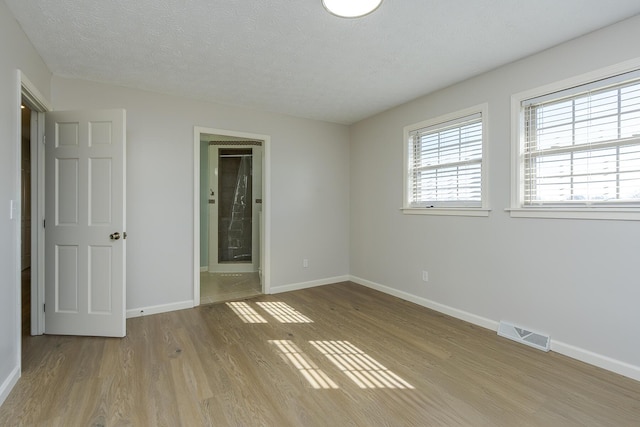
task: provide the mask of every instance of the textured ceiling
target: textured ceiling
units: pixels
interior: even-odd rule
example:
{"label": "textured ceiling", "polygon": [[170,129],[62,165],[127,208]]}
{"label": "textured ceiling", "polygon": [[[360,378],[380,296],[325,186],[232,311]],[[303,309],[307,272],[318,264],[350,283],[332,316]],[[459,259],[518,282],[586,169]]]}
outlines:
{"label": "textured ceiling", "polygon": [[4,0],[52,72],[57,75],[102,82],[321,120],[349,124],[425,94],[639,13],[640,0],[386,0],[375,13],[359,19],[342,19],[328,14],[317,0]]}

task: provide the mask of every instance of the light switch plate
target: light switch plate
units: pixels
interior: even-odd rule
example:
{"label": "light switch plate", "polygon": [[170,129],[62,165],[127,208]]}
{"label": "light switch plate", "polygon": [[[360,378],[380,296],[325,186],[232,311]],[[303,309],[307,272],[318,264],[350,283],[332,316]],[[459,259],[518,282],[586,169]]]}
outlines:
{"label": "light switch plate", "polygon": [[13,220],[17,215],[17,208],[15,200],[10,200],[10,220]]}

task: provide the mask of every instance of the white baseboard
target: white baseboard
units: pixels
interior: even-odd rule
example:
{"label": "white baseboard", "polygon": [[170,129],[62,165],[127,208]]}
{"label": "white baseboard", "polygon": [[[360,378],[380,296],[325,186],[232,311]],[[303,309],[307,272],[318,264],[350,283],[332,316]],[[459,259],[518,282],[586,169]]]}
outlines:
{"label": "white baseboard", "polygon": [[[350,281],[414,303],[491,330],[497,332],[499,322],[423,298],[354,276],[350,276]],[[640,381],[640,367],[633,365],[568,344],[551,339],[551,350],[569,357],[604,369],[630,378],[635,380]]]}
{"label": "white baseboard", "polygon": [[569,357],[601,368],[628,377],[640,382],[640,367],[636,366],[574,346],[566,343],[555,341],[551,339],[551,350]]}
{"label": "white baseboard", "polygon": [[298,290],[331,284],[347,281],[351,280],[351,276],[345,275],[311,281],[299,283],[277,286],[272,286],[269,290],[269,294],[274,294]]}
{"label": "white baseboard", "polygon": [[353,282],[385,293],[417,304],[468,322],[497,332],[499,322],[489,319],[461,310],[420,297],[401,291],[373,282],[352,275],[349,279]]}
{"label": "white baseboard", "polygon": [[201,265],[200,270],[200,272],[207,272],[208,270],[208,266],[207,266],[202,267]]}
{"label": "white baseboard", "polygon": [[21,374],[20,371],[20,367],[16,366],[5,380],[0,387],[0,406],[2,405],[19,379]]}
{"label": "white baseboard", "polygon": [[127,318],[132,318],[139,317],[173,311],[192,308],[195,306],[193,300],[179,302],[146,307],[131,309],[127,310]]}

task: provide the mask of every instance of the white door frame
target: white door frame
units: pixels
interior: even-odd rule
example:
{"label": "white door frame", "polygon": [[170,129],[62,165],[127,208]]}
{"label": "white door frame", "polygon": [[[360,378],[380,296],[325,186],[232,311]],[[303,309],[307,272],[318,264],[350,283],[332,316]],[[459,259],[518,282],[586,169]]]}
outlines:
{"label": "white door frame", "polygon": [[[31,220],[31,227],[32,231],[31,242],[31,335],[43,335],[45,326],[44,309],[44,267],[45,263],[44,250],[44,199],[45,195],[44,166],[44,112],[53,110],[51,105],[22,71],[18,69],[18,81],[19,103],[24,97],[37,118],[36,124],[32,123],[31,132],[31,207],[32,211]],[[20,115],[19,114],[17,127],[18,131],[17,146],[18,153],[20,153],[21,139]],[[20,263],[18,263],[17,288],[21,289]],[[21,237],[17,238],[17,255],[20,256],[21,250]],[[17,292],[19,296],[17,313],[21,316],[21,292]],[[18,322],[18,336],[21,337],[21,322]],[[21,218],[20,211],[17,218]],[[20,103],[16,108],[20,109]],[[19,209],[22,203],[18,203]]]}
{"label": "white door frame", "polygon": [[193,197],[194,203],[193,207],[194,217],[193,223],[194,229],[193,269],[194,279],[194,306],[200,305],[200,148],[201,134],[210,134],[263,141],[263,164],[262,173],[263,177],[262,184],[263,188],[262,195],[262,212],[264,225],[261,229],[260,248],[260,255],[263,262],[261,266],[262,272],[262,292],[268,295],[270,287],[270,262],[271,232],[271,208],[270,204],[271,182],[270,177],[271,155],[271,141],[270,136],[236,131],[195,126],[194,131],[194,190]]}

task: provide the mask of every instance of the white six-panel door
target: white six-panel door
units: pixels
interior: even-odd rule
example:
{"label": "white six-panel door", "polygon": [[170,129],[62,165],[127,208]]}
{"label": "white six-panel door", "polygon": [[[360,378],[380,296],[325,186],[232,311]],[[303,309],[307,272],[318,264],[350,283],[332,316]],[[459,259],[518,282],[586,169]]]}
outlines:
{"label": "white six-panel door", "polygon": [[123,337],[126,333],[125,277],[126,273],[125,163],[126,131],[126,119],[125,110],[114,110],[49,112],[46,116],[45,216],[45,333],[52,334]]}

